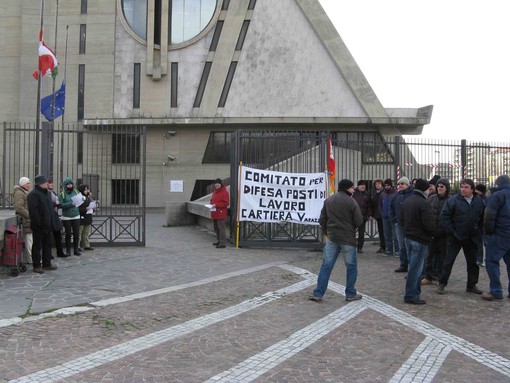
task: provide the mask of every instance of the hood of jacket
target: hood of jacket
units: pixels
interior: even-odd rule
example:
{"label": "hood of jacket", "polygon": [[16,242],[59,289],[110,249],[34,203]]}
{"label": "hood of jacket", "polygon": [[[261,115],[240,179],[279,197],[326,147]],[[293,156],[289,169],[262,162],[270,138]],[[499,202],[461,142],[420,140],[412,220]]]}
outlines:
{"label": "hood of jacket", "polygon": [[65,177],[63,181],[63,186],[65,190],[69,184],[74,184],[73,179],[70,177]]}

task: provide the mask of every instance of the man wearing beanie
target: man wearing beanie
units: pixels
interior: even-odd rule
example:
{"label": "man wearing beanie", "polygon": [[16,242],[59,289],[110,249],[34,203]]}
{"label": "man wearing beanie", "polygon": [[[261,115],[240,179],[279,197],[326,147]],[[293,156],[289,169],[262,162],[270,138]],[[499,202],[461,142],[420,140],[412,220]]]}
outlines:
{"label": "man wearing beanie", "polygon": [[357,250],[358,254],[363,253],[364,237],[365,232],[366,228],[366,223],[368,219],[372,219],[372,199],[370,195],[366,189],[366,182],[360,179],[358,182],[357,188],[354,190],[353,197],[360,207],[361,212],[363,217],[363,222],[358,228],[358,237]]}
{"label": "man wearing beanie", "polygon": [[56,270],[57,266],[51,266],[51,243],[52,221],[52,212],[53,206],[47,190],[48,181],[44,175],[39,175],[34,178],[35,184],[35,188],[29,193],[27,198],[33,236],[32,258],[33,260],[33,271],[40,274],[44,273],[44,270]]}
{"label": "man wearing beanie", "polygon": [[380,193],[379,200],[379,208],[382,218],[383,224],[383,228],[385,240],[385,255],[398,255],[399,249],[397,238],[396,234],[395,225],[391,223],[389,212],[390,206],[393,199],[396,193],[396,191],[393,187],[391,179],[386,179],[383,184],[384,190]]}
{"label": "man wearing beanie", "polygon": [[432,179],[429,182],[428,194],[429,198],[433,195],[437,193],[437,189],[436,186],[437,182],[441,177],[438,175],[434,175]]}
{"label": "man wearing beanie", "polygon": [[[489,301],[499,301],[503,299],[503,294],[502,285],[500,279],[500,260],[503,259],[507,267],[507,273],[510,281],[510,209],[509,205],[510,197],[510,177],[507,175],[502,175],[496,179],[496,190],[489,199],[484,214],[484,226],[487,239],[486,270],[490,280],[490,292],[482,295],[482,299]],[[510,282],[507,291],[510,299]]]}
{"label": "man wearing beanie", "polygon": [[429,252],[426,263],[424,277],[421,283],[423,285],[431,284],[433,280],[438,280],[447,251],[447,236],[445,231],[439,226],[439,218],[442,209],[449,197],[450,187],[450,183],[448,179],[444,178],[440,178],[436,185],[437,193],[429,197],[428,201],[431,207],[432,214],[436,224],[436,229],[429,247]]}
{"label": "man wearing beanie", "polygon": [[431,238],[436,226],[432,215],[430,206],[427,200],[427,193],[429,185],[427,181],[423,179],[418,179],[415,185],[415,189],[412,194],[403,202],[401,210],[401,222],[404,228],[405,244],[408,251],[408,271],[405,288],[404,302],[410,304],[426,304],[425,300],[420,299],[421,289],[421,278],[423,271],[423,266],[428,254],[428,248]]}
{"label": "man wearing beanie", "polygon": [[477,294],[482,294],[482,291],[476,286],[479,278],[479,268],[477,261],[478,246],[482,246],[482,233],[481,229],[484,211],[485,206],[481,198],[474,193],[475,185],[472,179],[463,179],[460,184],[460,193],[448,199],[445,204],[440,215],[440,225],[446,232],[448,236],[447,255],[444,261],[442,271],[439,279],[438,294],[444,294],[444,290],[448,282],[456,257],[462,248],[466,260],[467,268],[467,277],[466,292]]}
{"label": "man wearing beanie", "polygon": [[354,190],[354,186],[353,182],[347,179],[342,179],[338,185],[338,192],[326,199],[320,215],[319,222],[324,234],[328,235],[327,236],[323,250],[323,262],[318,277],[317,286],[312,295],[308,299],[318,302],[320,302],[327,289],[329,278],[340,252],[344,253],[344,260],[346,267],[346,283],[345,294],[347,302],[361,299],[362,295],[357,293],[355,287],[355,283],[357,279],[356,229],[363,223],[363,217],[359,205],[352,197]]}
{"label": "man wearing beanie", "polygon": [[406,199],[412,194],[414,189],[410,184],[408,177],[402,177],[397,181],[398,190],[393,199],[390,205],[389,214],[391,223],[394,225],[399,247],[398,255],[399,259],[399,267],[393,271],[398,272],[408,272],[408,258],[404,238],[404,229],[400,218],[402,205],[405,199]]}
{"label": "man wearing beanie", "polygon": [[25,264],[32,264],[32,248],[33,240],[32,231],[30,227],[30,219],[29,215],[27,197],[31,187],[31,182],[29,178],[25,177],[21,177],[19,181],[19,185],[15,185],[12,192],[13,204],[17,219],[21,221],[23,228],[23,237],[25,249],[24,255],[22,261]]}
{"label": "man wearing beanie", "polygon": [[218,241],[212,244],[218,248],[226,248],[226,229],[227,209],[230,203],[230,199],[229,194],[221,179],[217,178],[214,183],[214,190],[211,197],[210,202],[212,206],[210,214],[213,221],[213,225],[217,240]]}

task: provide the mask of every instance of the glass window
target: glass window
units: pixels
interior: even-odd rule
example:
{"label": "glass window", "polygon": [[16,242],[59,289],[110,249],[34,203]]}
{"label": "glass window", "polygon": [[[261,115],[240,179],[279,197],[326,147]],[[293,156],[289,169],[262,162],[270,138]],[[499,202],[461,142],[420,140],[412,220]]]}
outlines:
{"label": "glass window", "polygon": [[87,0],[81,0],[81,14],[87,14]]}
{"label": "glass window", "polygon": [[140,135],[134,134],[112,134],[112,164],[127,164],[140,163]]}
{"label": "glass window", "polygon": [[[180,44],[193,38],[202,32],[212,19],[217,5],[217,0],[172,0],[169,7],[168,44],[171,45]],[[122,0],[122,7],[125,19],[132,30],[140,37],[147,40],[147,0]],[[156,14],[155,26],[159,26],[160,15],[157,11]]]}
{"label": "glass window", "polygon": [[79,50],[79,54],[85,54],[86,52],[86,24],[81,24],[80,27],[80,31]]}
{"label": "glass window", "polygon": [[85,76],[85,64],[79,64],[78,81],[78,113],[77,117],[78,121],[82,121],[84,118],[84,108]]}
{"label": "glass window", "polygon": [[135,63],[134,66],[133,87],[133,108],[136,109],[140,108],[140,94],[141,72],[141,64],[139,63]]}

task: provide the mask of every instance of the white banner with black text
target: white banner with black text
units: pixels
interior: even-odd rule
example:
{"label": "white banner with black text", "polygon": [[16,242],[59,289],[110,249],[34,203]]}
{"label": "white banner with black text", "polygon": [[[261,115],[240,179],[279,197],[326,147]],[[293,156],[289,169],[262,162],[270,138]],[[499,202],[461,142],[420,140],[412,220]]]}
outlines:
{"label": "white banner with black text", "polygon": [[326,195],[326,177],[324,173],[286,173],[255,169],[247,167],[241,167],[240,178],[239,221],[272,222],[292,222],[304,224],[318,225],[320,214]]}

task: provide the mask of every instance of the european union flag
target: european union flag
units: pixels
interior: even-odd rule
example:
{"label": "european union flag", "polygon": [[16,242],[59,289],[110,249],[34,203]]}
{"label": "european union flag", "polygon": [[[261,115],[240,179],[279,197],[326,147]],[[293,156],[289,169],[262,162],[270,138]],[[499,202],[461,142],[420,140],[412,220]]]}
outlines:
{"label": "european union flag", "polygon": [[[54,107],[53,117],[56,118],[64,114],[65,104],[65,82],[62,82],[60,89],[55,92],[55,109]],[[48,121],[52,121],[52,109],[53,95],[49,95],[41,99],[41,112],[45,117]]]}

